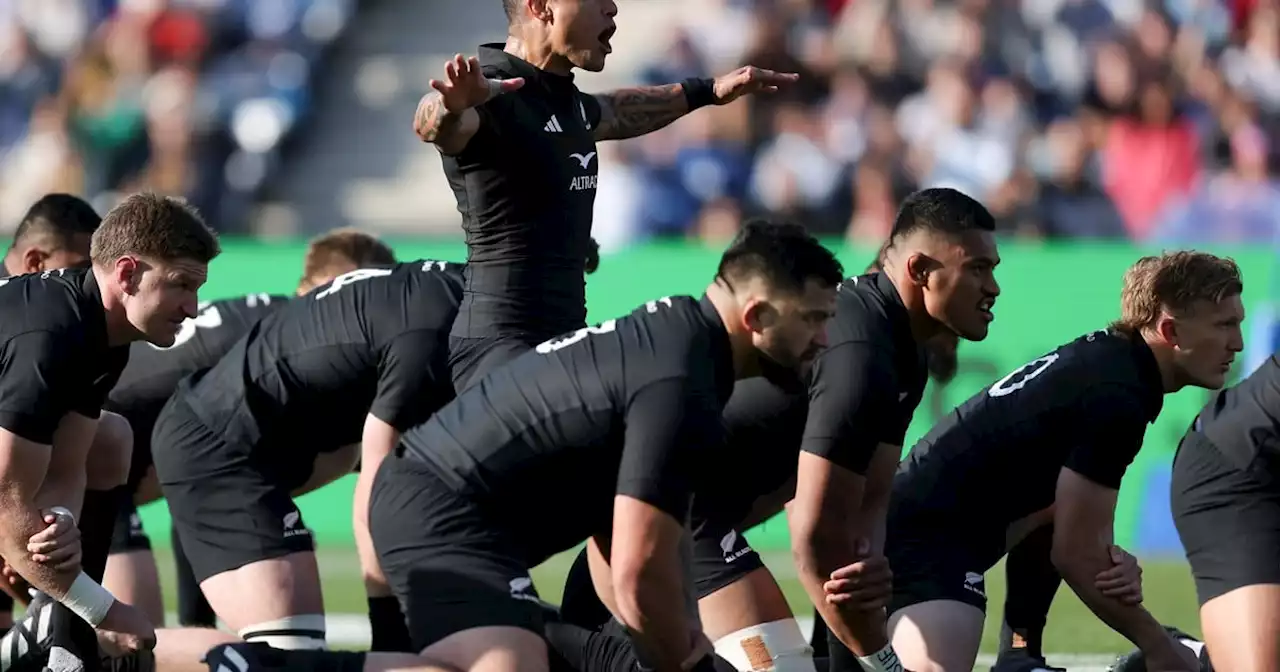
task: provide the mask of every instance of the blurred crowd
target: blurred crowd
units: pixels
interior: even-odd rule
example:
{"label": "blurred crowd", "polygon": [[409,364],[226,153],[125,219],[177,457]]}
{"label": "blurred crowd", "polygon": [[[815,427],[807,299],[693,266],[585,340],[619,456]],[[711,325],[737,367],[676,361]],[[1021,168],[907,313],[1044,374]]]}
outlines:
{"label": "blurred crowd", "polygon": [[50,190],[83,194],[104,211],[123,193],[144,189],[188,197],[219,227],[236,229],[254,195],[279,164],[280,149],[307,114],[313,73],[320,67],[326,48],[346,26],[357,0],[0,0],[0,228],[10,228],[32,202]]}
{"label": "blurred crowd", "polygon": [[720,74],[743,64],[802,74],[800,83],[788,91],[690,115],[660,133],[604,147],[614,165],[600,180],[604,210],[627,215],[610,218],[602,237],[615,242],[654,237],[720,238],[731,234],[743,214],[780,213],[797,216],[818,231],[872,244],[884,239],[901,196],[923,186],[954,186],[988,204],[1005,233],[1025,237],[1271,243],[1280,231],[1277,142],[1280,131],[1280,0],[715,0],[714,9],[687,16],[671,33],[671,43],[643,74],[649,84]]}

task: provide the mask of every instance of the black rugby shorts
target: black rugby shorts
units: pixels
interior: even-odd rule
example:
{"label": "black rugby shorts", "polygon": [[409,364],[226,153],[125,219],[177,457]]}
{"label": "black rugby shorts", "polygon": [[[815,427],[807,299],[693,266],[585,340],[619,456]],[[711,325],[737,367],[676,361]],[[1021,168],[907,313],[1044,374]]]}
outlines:
{"label": "black rugby shorts", "polygon": [[379,468],[371,492],[369,526],[380,565],[405,614],[413,646],[417,652],[457,632],[481,627],[502,626],[521,628],[543,636],[547,605],[538,597],[514,536],[486,516],[479,505],[457,491],[426,465],[405,457],[388,457]]}
{"label": "black rugby shorts", "polygon": [[891,501],[888,514],[885,556],[893,573],[893,593],[888,609],[889,614],[912,605],[934,600],[958,601],[986,611],[985,573],[1005,555],[1004,530],[983,532],[964,520],[964,516],[950,516],[916,504]]}
{"label": "black rugby shorts", "polygon": [[[259,461],[251,458],[251,447],[225,441],[200,421],[185,401],[175,397],[166,405],[157,422],[151,445],[157,476],[172,516],[174,525],[197,581],[256,562],[314,550],[314,540],[290,494],[293,486],[280,475],[262,472]],[[306,465],[308,475],[312,465]]]}
{"label": "black rugby shorts", "polygon": [[1201,604],[1239,588],[1252,585],[1280,584],[1280,478],[1276,477],[1280,466],[1265,458],[1257,458],[1250,464],[1238,465],[1199,432],[1192,431],[1184,436],[1174,459],[1171,486],[1171,505],[1175,524],[1188,558]]}

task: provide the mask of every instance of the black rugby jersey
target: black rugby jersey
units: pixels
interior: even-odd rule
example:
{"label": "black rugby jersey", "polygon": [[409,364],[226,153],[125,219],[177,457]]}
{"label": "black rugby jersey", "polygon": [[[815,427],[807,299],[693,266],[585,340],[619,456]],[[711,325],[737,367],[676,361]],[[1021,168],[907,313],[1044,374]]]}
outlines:
{"label": "black rugby jersey", "polygon": [[579,92],[571,75],[550,74],[504,51],[502,43],[481,45],[478,58],[486,78],[525,78],[524,86],[475,108],[482,123],[461,154],[441,157],[462,217],[468,252],[464,298],[451,334],[457,337],[480,338],[506,333],[543,338],[585,325],[585,260],[588,255],[599,162],[592,130],[600,121],[600,108],[594,97]]}
{"label": "black rugby jersey", "polygon": [[637,498],[683,521],[688,513],[692,489],[704,465],[704,459],[722,439],[721,413],[731,394],[735,378],[728,335],[711,301],[676,295],[651,302],[628,315],[548,341],[493,372],[401,439],[406,457],[424,463],[463,496],[476,501],[518,539],[529,564],[534,565],[609,527],[615,494]]}
{"label": "black rugby jersey", "polygon": [[0,279],[0,386],[0,426],[27,440],[46,445],[52,444],[53,433],[64,415],[71,412],[98,419],[104,401],[128,362],[129,346],[110,347],[100,288],[91,269],[79,268],[42,272]]}
{"label": "black rugby jersey", "polygon": [[462,291],[457,264],[420,260],[383,268],[365,268],[349,272],[299,298],[290,301],[254,325],[214,367],[183,380],[175,394],[208,427],[234,445],[247,446],[281,468],[304,463],[309,470],[315,455],[359,442],[368,413],[402,431],[425,419],[453,395],[447,368],[447,333]]}
{"label": "black rugby jersey", "polygon": [[1259,459],[1272,470],[1280,470],[1280,364],[1274,354],[1251,374],[1236,385],[1217,391],[1200,413],[1193,425],[1193,429],[1198,430],[1238,467],[1243,469],[1251,466]]}
{"label": "black rugby jersey", "polygon": [[882,272],[849,278],[840,287],[835,315],[828,327],[828,347],[817,357],[812,374],[807,422],[804,432],[802,449],[859,474],[865,473],[878,444],[902,445],[916,407],[921,402],[928,376],[924,350],[912,335],[909,317],[895,286]]}
{"label": "black rugby jersey", "polygon": [[1067,467],[1103,487],[1118,489],[1126,469],[1140,449],[1147,425],[1156,419],[1163,404],[1164,387],[1155,357],[1141,337],[1106,329],[1085,335],[1020,367],[978,393],[941,420],[912,450],[900,467],[894,486],[895,505],[904,503],[953,516],[963,516],[976,530],[1002,531],[1013,522],[1053,504],[1060,471]]}
{"label": "black rugby jersey", "polygon": [[290,301],[288,296],[264,294],[252,294],[244,296],[201,303],[197,316],[184,322],[172,347],[161,347],[139,341],[131,346],[129,363],[109,395],[105,409],[127,416],[133,422],[135,417],[154,417],[172,394],[182,378],[199,370],[214,366],[257,321]]}

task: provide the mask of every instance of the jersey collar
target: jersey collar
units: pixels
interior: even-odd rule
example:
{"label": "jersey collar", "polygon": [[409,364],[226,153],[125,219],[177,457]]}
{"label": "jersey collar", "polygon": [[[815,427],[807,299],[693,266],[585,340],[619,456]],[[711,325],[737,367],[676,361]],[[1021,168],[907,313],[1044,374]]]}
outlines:
{"label": "jersey collar", "polygon": [[87,322],[92,324],[93,334],[104,347],[109,344],[109,337],[107,331],[106,314],[102,299],[102,294],[94,273],[91,267],[81,270],[83,276],[80,282],[80,288],[83,293]]}
{"label": "jersey collar", "polygon": [[527,83],[537,83],[542,86],[550,88],[567,86],[572,84],[574,80],[574,74],[559,75],[542,70],[530,63],[505,51],[504,43],[487,43],[480,45],[478,52],[478,59],[481,67],[490,66],[508,78],[520,77],[525,78]]}
{"label": "jersey collar", "polygon": [[707,323],[711,328],[712,336],[711,342],[712,354],[716,362],[717,388],[721,404],[726,404],[732,394],[736,378],[731,347],[727,330],[721,317],[709,297],[704,294],[699,301],[700,310]]}
{"label": "jersey collar", "polygon": [[1147,393],[1145,404],[1150,416],[1148,422],[1155,422],[1162,408],[1164,397],[1164,389],[1163,380],[1160,369],[1154,354],[1140,334],[1128,334],[1140,378],[1146,387]]}
{"label": "jersey collar", "polygon": [[922,369],[925,365],[925,358],[922,344],[916,342],[911,326],[910,316],[898,290],[885,273],[876,271],[872,276],[873,285],[877,293],[883,297],[885,311],[890,323],[891,334],[896,348],[908,348],[915,351]]}

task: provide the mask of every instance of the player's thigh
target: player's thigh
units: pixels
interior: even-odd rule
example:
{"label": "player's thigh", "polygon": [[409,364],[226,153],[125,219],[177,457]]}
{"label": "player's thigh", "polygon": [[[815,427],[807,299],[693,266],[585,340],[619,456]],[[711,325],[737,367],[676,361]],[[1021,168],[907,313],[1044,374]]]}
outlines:
{"label": "player's thigh", "polygon": [[895,611],[890,617],[888,625],[891,642],[904,667],[915,672],[969,672],[973,669],[980,646],[985,616],[983,610],[969,603],[950,600],[935,600],[913,604]]}
{"label": "player's thigh", "polygon": [[1280,670],[1280,584],[1256,584],[1233,590],[1209,600],[1200,609],[1203,637],[1216,670],[1247,670],[1259,672],[1271,672]]}
{"label": "player's thigh", "polygon": [[123,415],[103,410],[100,415],[94,437],[86,457],[85,469],[87,477],[86,488],[92,490],[109,490],[127,482],[133,448],[135,430]]}
{"label": "player's thigh", "polygon": [[891,641],[904,666],[914,672],[971,670],[979,650],[987,600],[985,592],[985,573],[999,558],[1004,545],[1003,533],[981,541],[971,534],[960,535],[949,527],[931,524],[901,507],[891,505],[885,553],[894,574],[893,595],[888,609]]}
{"label": "player's thigh", "polygon": [[511,336],[496,336],[483,338],[469,338],[449,337],[450,348],[449,363],[455,388],[459,394],[477,382],[490,372],[532,349],[533,345],[519,338]]}
{"label": "player's thigh", "polygon": [[391,457],[384,462],[375,478],[370,500],[370,530],[379,561],[390,586],[404,610],[414,649],[468,670],[487,655],[500,662],[520,653],[529,658],[520,665],[546,666],[547,657],[543,637],[546,605],[537,596],[522,555],[512,538],[487,518],[476,504],[459,495],[426,467],[407,459]]}
{"label": "player's thigh", "polygon": [[750,546],[745,536],[731,526],[718,524],[713,521],[695,521],[692,526],[693,580],[705,634],[713,641],[747,627],[789,618],[793,615],[776,583],[759,556]]}

